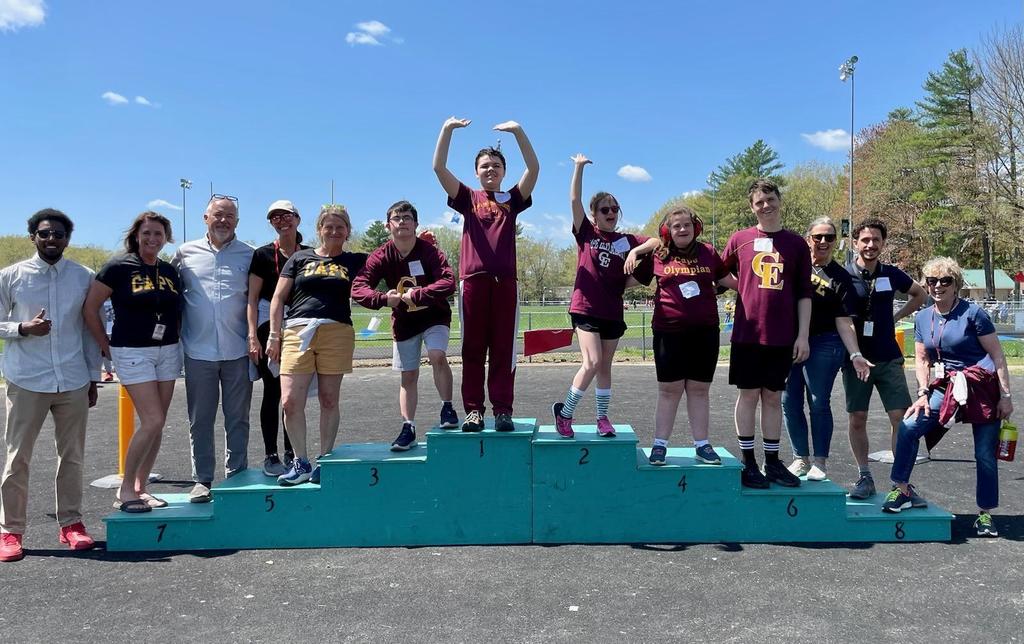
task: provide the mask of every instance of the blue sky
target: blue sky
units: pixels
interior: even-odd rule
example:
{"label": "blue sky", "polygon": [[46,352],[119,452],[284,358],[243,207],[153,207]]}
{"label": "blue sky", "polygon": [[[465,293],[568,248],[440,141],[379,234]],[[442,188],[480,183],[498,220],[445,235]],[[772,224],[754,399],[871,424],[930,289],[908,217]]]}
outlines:
{"label": "blue sky", "polygon": [[[587,171],[584,191],[610,190],[623,202],[626,225],[640,225],[670,197],[703,187],[709,171],[760,137],[777,150],[788,167],[807,160],[843,163],[848,138],[850,86],[839,81],[837,67],[856,53],[857,130],[920,98],[922,81],[954,48],[974,46],[991,29],[1023,20],[1021,0],[860,3],[808,2],[595,2],[555,0],[506,3],[448,2],[105,2],[0,0],[0,234],[22,234],[27,216],[45,205],[63,209],[76,220],[75,242],[115,247],[133,217],[153,202],[181,228],[181,176],[194,181],[187,198],[188,237],[198,237],[209,188],[240,197],[240,238],[263,243],[271,237],[264,210],[274,199],[293,199],[304,216],[302,229],[309,234],[318,206],[330,200],[330,181],[335,180],[335,200],[348,206],[357,229],[364,229],[398,198],[416,203],[423,226],[446,221],[445,197],[431,170],[431,155],[441,123],[450,115],[474,119],[471,127],[455,132],[449,166],[471,186],[475,150],[498,141],[492,125],[510,119],[521,121],[539,153],[541,173],[532,208],[521,217],[530,235],[568,245],[570,155],[581,150],[596,162]],[[510,135],[501,135],[513,182],[524,167]],[[815,146],[804,135],[843,130],[819,139],[842,144],[837,150]]]}

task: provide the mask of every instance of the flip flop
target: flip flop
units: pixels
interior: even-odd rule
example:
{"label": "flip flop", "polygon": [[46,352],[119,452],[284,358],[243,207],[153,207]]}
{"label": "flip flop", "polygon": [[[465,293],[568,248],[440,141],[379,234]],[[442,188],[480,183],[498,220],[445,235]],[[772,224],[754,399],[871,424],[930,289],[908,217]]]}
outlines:
{"label": "flip flop", "polygon": [[140,498],[138,499],[134,499],[127,501],[120,502],[120,511],[127,513],[141,513],[150,512],[152,509],[145,500]]}
{"label": "flip flop", "polygon": [[144,500],[150,508],[162,508],[168,506],[168,502],[165,500],[152,495],[148,493],[144,493],[140,495],[140,499]]}

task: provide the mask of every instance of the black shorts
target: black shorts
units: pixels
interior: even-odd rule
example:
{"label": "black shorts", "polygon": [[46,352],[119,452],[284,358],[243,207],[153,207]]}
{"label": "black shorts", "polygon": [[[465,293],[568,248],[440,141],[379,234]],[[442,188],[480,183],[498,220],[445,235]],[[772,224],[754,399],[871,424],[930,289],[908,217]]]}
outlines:
{"label": "black shorts", "polygon": [[769,346],[757,344],[734,343],[731,347],[729,374],[729,383],[740,389],[767,389],[773,391],[784,391],[787,379],[792,367],[792,346]]}
{"label": "black shorts", "polygon": [[577,313],[570,312],[570,317],[572,322],[573,328],[588,332],[598,333],[602,340],[620,339],[625,333],[627,326],[625,322],[621,320],[610,320]]}
{"label": "black shorts", "polygon": [[653,331],[653,348],[658,382],[676,382],[682,380],[691,380],[709,383],[713,380],[719,355],[719,342],[720,332],[718,326],[701,326],[678,331]]}

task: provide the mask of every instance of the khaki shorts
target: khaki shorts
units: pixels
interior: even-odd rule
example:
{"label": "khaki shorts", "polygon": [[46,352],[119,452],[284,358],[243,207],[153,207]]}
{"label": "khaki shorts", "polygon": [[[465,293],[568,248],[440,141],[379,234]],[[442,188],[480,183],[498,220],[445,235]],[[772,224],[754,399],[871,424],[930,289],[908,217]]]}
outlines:
{"label": "khaki shorts", "polygon": [[872,390],[877,389],[885,411],[888,412],[899,409],[907,409],[912,403],[904,369],[904,358],[898,358],[893,360],[876,364],[871,370],[868,380],[864,382],[858,378],[849,361],[843,366],[843,381],[846,397],[847,413],[868,411]]}
{"label": "khaki shorts", "polygon": [[337,375],[351,373],[354,347],[354,330],[351,325],[340,323],[328,323],[318,327],[306,351],[300,351],[301,341],[298,334],[304,327],[284,328],[282,335],[281,373],[290,375],[315,373],[327,375]]}

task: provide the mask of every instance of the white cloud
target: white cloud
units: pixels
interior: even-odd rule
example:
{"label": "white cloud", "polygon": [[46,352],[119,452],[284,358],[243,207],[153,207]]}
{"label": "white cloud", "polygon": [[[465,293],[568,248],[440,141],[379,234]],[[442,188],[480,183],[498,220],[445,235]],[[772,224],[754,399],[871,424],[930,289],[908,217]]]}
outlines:
{"label": "white cloud", "polygon": [[403,38],[391,35],[391,28],[377,20],[360,22],[355,24],[356,31],[346,33],[345,42],[351,46],[361,45],[376,46],[381,46],[385,44],[383,41],[389,41],[394,44],[401,44],[405,41]]}
{"label": "white cloud", "polygon": [[107,91],[102,94],[101,98],[106,101],[111,105],[120,105],[128,103],[128,99],[122,95],[111,91]]}
{"label": "white cloud", "polygon": [[135,96],[134,102],[139,105],[151,107],[159,107],[159,105],[152,102],[145,97],[141,96]]}
{"label": "white cloud", "polygon": [[648,171],[642,167],[627,164],[623,166],[617,171],[617,175],[627,181],[634,182],[648,182],[652,180],[652,178]]}
{"label": "white cloud", "polygon": [[147,207],[153,209],[159,209],[159,208],[179,211],[183,208],[172,203],[162,199],[154,199],[147,203]]}
{"label": "white cloud", "polygon": [[46,13],[46,6],[43,0],[0,0],[0,31],[16,31],[23,27],[35,27],[44,24]]}
{"label": "white cloud", "polygon": [[802,133],[801,137],[811,145],[829,151],[836,151],[845,149],[849,146],[850,136],[848,132],[843,129],[828,129],[830,130],[818,131],[810,134]]}
{"label": "white cloud", "polygon": [[684,191],[681,196],[683,198],[693,197],[704,193],[705,190],[695,189],[694,190]]}

